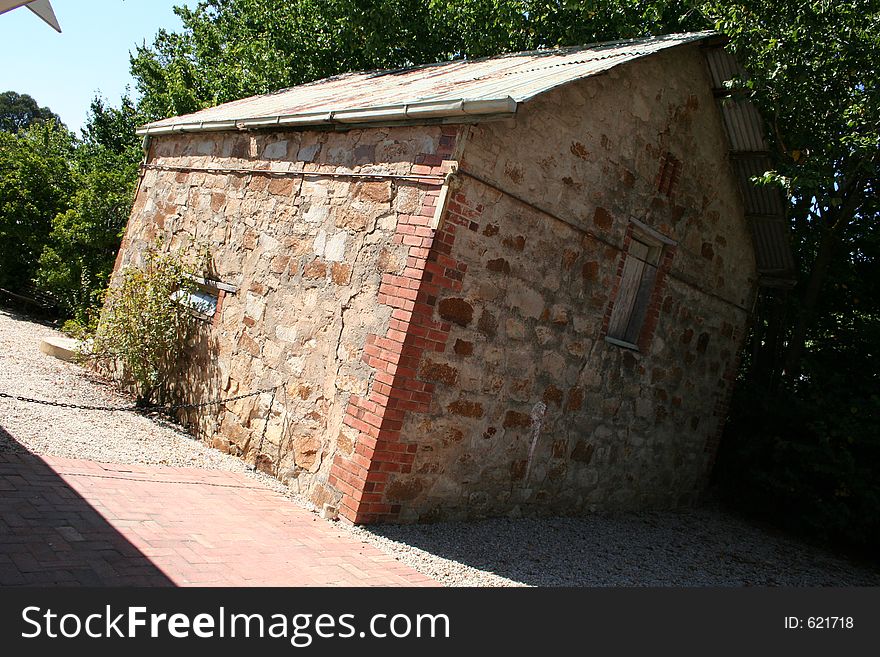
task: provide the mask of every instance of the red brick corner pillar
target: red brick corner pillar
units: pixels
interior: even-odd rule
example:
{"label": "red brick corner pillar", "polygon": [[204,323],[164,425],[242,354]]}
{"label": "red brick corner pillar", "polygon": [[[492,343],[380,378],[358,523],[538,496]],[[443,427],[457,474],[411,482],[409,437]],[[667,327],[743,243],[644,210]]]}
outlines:
{"label": "red brick corner pillar", "polygon": [[[418,379],[418,367],[424,353],[445,351],[452,324],[434,318],[434,310],[439,296],[448,291],[460,292],[467,265],[451,257],[456,231],[477,226],[469,216],[479,214],[458,204],[464,199],[458,195],[436,229],[430,228],[441,189],[428,191],[419,214],[399,217],[395,242],[409,246],[406,268],[398,275],[384,274],[377,301],[393,308],[388,330],[384,336],[368,335],[362,359],[376,370],[368,398],[351,396],[343,423],[358,432],[353,454],[336,453],[327,482],[342,494],[339,514],[356,524],[397,521],[401,509],[400,504],[386,494],[389,483],[395,475],[411,473],[418,445],[407,440],[402,431],[407,413],[428,412],[435,384]],[[438,163],[429,170],[424,165],[414,173],[443,173]],[[454,129],[444,128],[447,136],[454,136]],[[455,137],[447,141],[450,153]]]}

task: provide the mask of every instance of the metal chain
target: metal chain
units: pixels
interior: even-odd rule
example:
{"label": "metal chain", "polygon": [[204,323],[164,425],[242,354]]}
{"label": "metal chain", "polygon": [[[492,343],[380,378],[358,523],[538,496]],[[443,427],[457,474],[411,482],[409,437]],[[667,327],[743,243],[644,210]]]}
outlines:
{"label": "metal chain", "polygon": [[273,388],[230,397],[197,403],[187,403],[168,406],[158,404],[142,406],[135,405],[125,406],[106,406],[84,405],[63,402],[44,400],[12,395],[0,391],[0,398],[7,398],[22,402],[31,403],[54,407],[82,410],[115,412],[116,411],[133,411],[142,412],[156,410],[172,411],[186,409],[193,409],[222,404],[271,392],[274,398],[277,387]]}
{"label": "metal chain", "polygon": [[271,397],[267,411],[264,425],[254,462],[253,471],[256,472],[257,470],[259,459],[262,453],[262,448],[271,416],[272,408],[274,403],[277,387],[271,390]]}

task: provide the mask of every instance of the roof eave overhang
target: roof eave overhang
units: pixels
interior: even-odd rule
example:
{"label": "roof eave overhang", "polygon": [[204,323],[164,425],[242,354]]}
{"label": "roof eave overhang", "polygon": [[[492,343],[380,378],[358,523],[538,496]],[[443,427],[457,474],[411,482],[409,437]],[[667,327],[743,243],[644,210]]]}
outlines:
{"label": "roof eave overhang", "polygon": [[219,121],[189,121],[183,120],[172,123],[148,124],[137,129],[137,135],[164,135],[182,133],[250,130],[261,130],[275,128],[299,129],[313,127],[371,125],[389,125],[419,121],[467,122],[486,118],[499,119],[513,116],[516,112],[518,104],[516,100],[509,96],[496,99],[460,99],[438,102],[432,101],[377,107],[354,108],[328,112],[309,112]]}

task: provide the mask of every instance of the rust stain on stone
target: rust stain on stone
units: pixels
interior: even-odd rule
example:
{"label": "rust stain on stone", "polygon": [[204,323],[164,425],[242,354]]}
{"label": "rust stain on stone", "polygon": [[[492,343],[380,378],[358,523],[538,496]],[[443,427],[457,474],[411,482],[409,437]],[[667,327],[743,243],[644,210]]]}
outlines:
{"label": "rust stain on stone", "polygon": [[569,392],[568,400],[566,404],[566,411],[577,411],[582,407],[583,397],[583,390],[579,387],[573,387]]}
{"label": "rust stain on stone", "polygon": [[345,263],[333,262],[331,268],[331,275],[333,282],[337,285],[346,285],[349,283],[351,275],[351,265]]}
{"label": "rust stain on stone", "polygon": [[455,353],[459,355],[466,356],[470,356],[473,352],[473,343],[459,339],[457,339],[455,343],[453,348]]}
{"label": "rust stain on stone", "polygon": [[596,227],[606,231],[611,228],[613,219],[610,213],[604,207],[598,207],[595,209],[593,221]]}
{"label": "rust stain on stone", "polygon": [[497,320],[493,314],[484,309],[482,312],[478,321],[478,329],[480,332],[488,337],[494,337],[497,332]]}
{"label": "rust stain on stone", "polygon": [[515,164],[507,163],[505,166],[505,175],[516,184],[520,184],[523,179],[523,170],[520,166]]}
{"label": "rust stain on stone", "polygon": [[354,445],[350,438],[343,433],[339,433],[337,440],[337,446],[340,451],[347,454],[352,454],[354,447]]}
{"label": "rust stain on stone", "polygon": [[219,212],[223,207],[226,203],[226,195],[221,192],[216,192],[211,194],[211,209],[215,212]]}
{"label": "rust stain on stone", "polygon": [[563,392],[554,385],[550,384],[545,390],[543,397],[543,401],[547,404],[554,403],[557,407],[561,406],[563,398]]}
{"label": "rust stain on stone", "polygon": [[509,237],[502,240],[503,245],[516,251],[523,251],[525,246],[526,241],[525,237],[521,235],[517,235],[516,237]]}
{"label": "rust stain on stone", "polygon": [[447,446],[450,444],[460,443],[463,440],[464,436],[463,432],[459,429],[455,428],[449,428],[446,432],[442,441],[443,445]]}
{"label": "rust stain on stone", "polygon": [[303,275],[305,278],[314,279],[324,278],[326,275],[326,263],[319,259],[315,259],[309,263],[304,268]]}
{"label": "rust stain on stone", "polygon": [[273,178],[268,184],[268,190],[270,194],[282,196],[291,196],[294,186],[294,180],[291,178]]}
{"label": "rust stain on stone", "polygon": [[590,281],[595,281],[598,279],[599,267],[599,261],[591,261],[583,264],[581,273],[584,279]]}
{"label": "rust stain on stone", "polygon": [[594,445],[581,439],[577,443],[574,448],[571,455],[572,460],[580,463],[587,464],[591,462],[595,449]]}

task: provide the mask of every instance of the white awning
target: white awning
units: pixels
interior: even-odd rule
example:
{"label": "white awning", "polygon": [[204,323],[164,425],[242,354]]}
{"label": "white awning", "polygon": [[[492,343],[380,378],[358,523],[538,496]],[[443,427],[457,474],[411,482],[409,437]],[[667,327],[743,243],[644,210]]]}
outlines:
{"label": "white awning", "polygon": [[0,0],[0,14],[24,6],[26,7],[59,33],[62,31],[59,23],[49,0]]}

